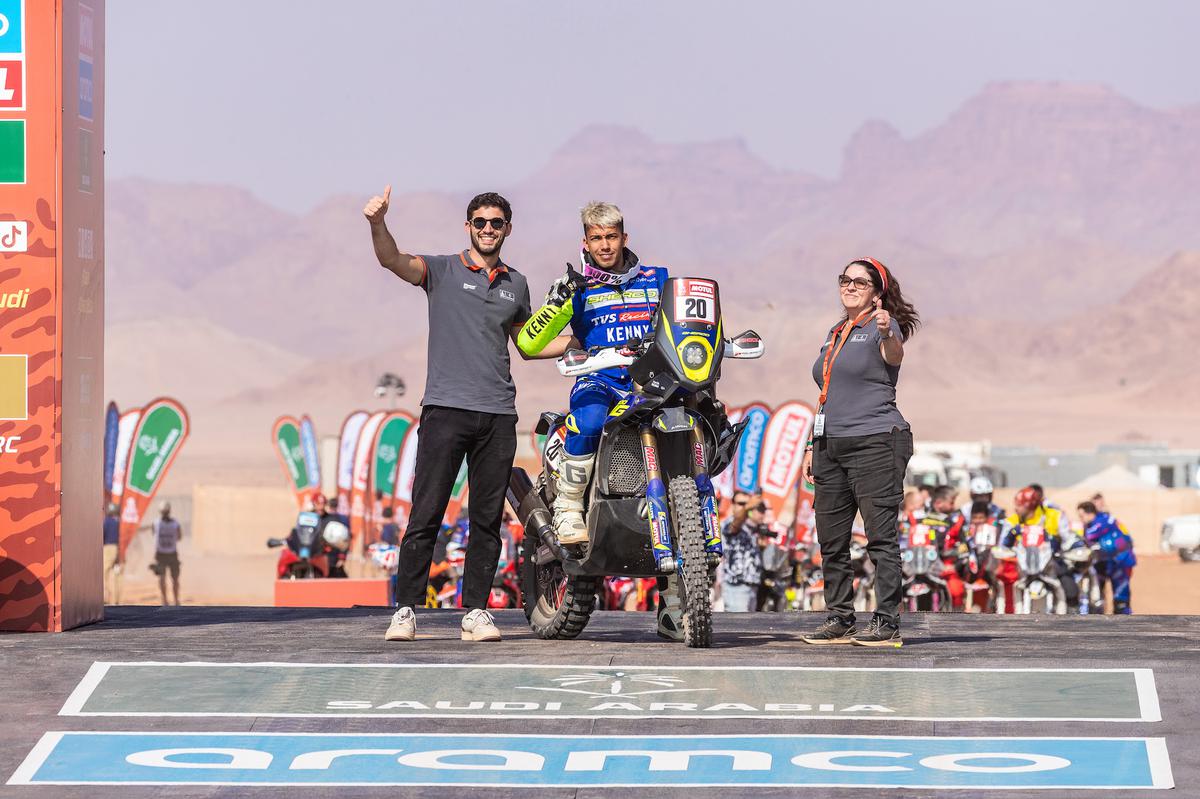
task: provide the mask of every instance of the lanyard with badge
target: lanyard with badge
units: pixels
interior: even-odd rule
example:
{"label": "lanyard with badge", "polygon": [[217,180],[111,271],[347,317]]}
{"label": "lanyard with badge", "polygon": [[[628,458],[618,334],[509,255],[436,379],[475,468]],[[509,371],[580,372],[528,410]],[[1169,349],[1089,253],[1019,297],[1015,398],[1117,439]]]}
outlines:
{"label": "lanyard with badge", "polygon": [[824,406],[827,400],[831,380],[833,364],[839,355],[843,347],[850,337],[854,328],[875,312],[872,308],[861,313],[853,322],[846,320],[834,329],[824,358],[822,370],[823,383],[813,427],[813,438],[822,438],[825,433],[825,421]]}

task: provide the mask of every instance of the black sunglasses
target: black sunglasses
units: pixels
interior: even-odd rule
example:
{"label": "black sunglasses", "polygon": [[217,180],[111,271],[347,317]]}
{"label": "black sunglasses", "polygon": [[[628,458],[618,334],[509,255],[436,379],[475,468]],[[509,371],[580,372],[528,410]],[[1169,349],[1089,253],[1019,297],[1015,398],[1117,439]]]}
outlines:
{"label": "black sunglasses", "polygon": [[477,217],[470,220],[473,227],[478,230],[482,230],[490,223],[493,230],[502,230],[508,222],[503,218],[487,218]]}

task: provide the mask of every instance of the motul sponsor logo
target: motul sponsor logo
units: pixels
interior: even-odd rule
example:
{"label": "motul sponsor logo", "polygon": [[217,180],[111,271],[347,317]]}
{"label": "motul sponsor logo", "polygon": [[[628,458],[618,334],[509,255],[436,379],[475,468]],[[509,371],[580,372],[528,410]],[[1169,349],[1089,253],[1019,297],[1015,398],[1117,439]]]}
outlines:
{"label": "motul sponsor logo", "polygon": [[764,449],[765,462],[761,471],[764,492],[777,497],[784,497],[791,491],[798,476],[802,458],[804,442],[813,416],[812,410],[804,403],[787,403],[776,411],[769,424]]}
{"label": "motul sponsor logo", "polygon": [[685,280],[678,284],[678,288],[677,293],[681,295],[715,297],[715,286],[711,281],[697,280]]}

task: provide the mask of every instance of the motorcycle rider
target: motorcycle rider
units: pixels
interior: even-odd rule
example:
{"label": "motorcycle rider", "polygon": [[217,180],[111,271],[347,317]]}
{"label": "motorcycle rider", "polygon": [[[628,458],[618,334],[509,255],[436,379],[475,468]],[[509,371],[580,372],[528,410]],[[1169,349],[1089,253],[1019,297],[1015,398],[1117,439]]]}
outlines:
{"label": "motorcycle rider", "polygon": [[[332,521],[342,522],[348,529],[349,523],[346,517],[330,511],[327,499],[323,493],[317,493],[311,496],[311,510],[318,515],[319,519],[316,532],[318,541],[323,547],[327,562],[327,578],[344,578],[348,576],[344,568],[346,557],[346,552],[329,545],[326,541],[324,535],[326,526]],[[287,546],[294,552],[299,552],[300,547],[298,527],[293,527],[287,539]]]}
{"label": "motorcycle rider", "polygon": [[[1007,517],[1005,530],[1001,540],[1001,548],[1010,549],[1015,545],[1022,528],[1026,526],[1042,526],[1053,551],[1056,572],[1060,579],[1068,607],[1078,607],[1079,593],[1077,584],[1069,576],[1069,570],[1061,558],[1063,542],[1062,537],[1067,528],[1066,522],[1059,509],[1044,506],[1044,494],[1037,485],[1030,485],[1018,491],[1014,498],[1015,511]],[[1012,587],[1019,577],[1019,570],[1014,560],[1005,558],[998,566],[996,576],[1002,583],[1006,599],[1006,612],[1012,612]]]}
{"label": "motorcycle rider", "polygon": [[1133,549],[1133,539],[1109,513],[1102,511],[1091,500],[1078,504],[1079,515],[1085,526],[1084,535],[1088,545],[1099,548],[1099,557],[1096,568],[1102,579],[1110,581],[1113,601],[1113,611],[1117,614],[1131,614],[1131,581],[1132,571],[1137,562]]}
{"label": "motorcycle rider", "polygon": [[[653,320],[668,272],[665,267],[642,264],[628,245],[623,216],[616,204],[591,201],[581,211],[583,234],[581,257],[582,279],[570,269],[551,285],[542,308],[535,312],[523,327],[516,341],[526,357],[560,355],[570,349],[616,346],[640,340],[651,333]],[[617,367],[578,377],[571,391],[563,465],[556,479],[556,492],[552,509],[558,542],[571,547],[588,543],[588,535],[583,515],[583,502],[592,474],[603,425],[612,407],[631,393],[634,386],[626,368]],[[683,640],[677,596],[660,577],[659,635],[674,640]]]}
{"label": "motorcycle rider", "polygon": [[[963,531],[966,523],[964,515],[955,509],[954,502],[957,493],[952,486],[941,485],[933,489],[930,498],[931,508],[919,522],[935,533],[937,549],[943,560],[943,570],[940,576],[946,583],[951,600],[951,608],[962,608],[965,595],[965,585],[958,573],[957,566],[960,555],[966,555],[967,545],[963,537]],[[917,524],[915,518],[912,523]]]}
{"label": "motorcycle rider", "polygon": [[972,516],[975,503],[984,502],[988,505],[988,520],[996,523],[1006,517],[1005,510],[993,502],[994,488],[990,479],[985,476],[978,476],[971,479],[969,486],[970,500],[959,509],[962,515],[968,518]]}

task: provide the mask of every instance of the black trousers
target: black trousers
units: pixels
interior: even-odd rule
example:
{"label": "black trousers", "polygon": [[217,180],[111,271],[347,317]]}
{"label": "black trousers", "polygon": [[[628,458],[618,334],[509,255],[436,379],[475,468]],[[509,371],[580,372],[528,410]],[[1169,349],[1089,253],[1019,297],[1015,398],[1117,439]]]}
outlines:
{"label": "black trousers", "polygon": [[867,552],[875,568],[876,614],[897,624],[902,590],[902,578],[899,545],[898,516],[903,497],[903,479],[914,448],[911,431],[894,428],[891,432],[855,437],[818,438],[814,443],[813,472],[815,487],[814,506],[818,539],[822,553],[825,601],[829,614],[853,620],[853,569],[850,554],[852,527],[856,514],[861,513],[868,539]]}
{"label": "black trousers", "polygon": [[400,547],[395,597],[398,606],[420,607],[424,605],[434,547],[456,477],[465,456],[468,469],[470,531],[464,568],[462,601],[465,609],[486,608],[501,549],[500,527],[506,491],[516,450],[516,416],[463,410],[436,406],[425,406],[421,414],[410,519]]}

